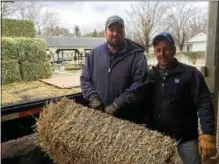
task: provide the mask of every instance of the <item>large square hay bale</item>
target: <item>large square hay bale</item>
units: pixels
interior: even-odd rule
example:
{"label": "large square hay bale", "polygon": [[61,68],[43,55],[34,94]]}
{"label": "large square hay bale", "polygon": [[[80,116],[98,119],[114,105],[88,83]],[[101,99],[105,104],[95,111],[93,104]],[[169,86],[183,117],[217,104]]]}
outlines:
{"label": "large square hay bale", "polygon": [[2,36],[9,37],[35,37],[36,35],[36,34],[33,21],[29,20],[10,19],[2,19]]}
{"label": "large square hay bale", "polygon": [[27,81],[33,81],[44,78],[49,78],[51,76],[52,72],[50,64],[48,61],[43,62],[39,63],[41,62],[31,62],[25,61],[21,63],[21,74],[22,80]]}
{"label": "large square hay bale", "polygon": [[16,46],[18,55],[21,62],[25,61],[32,62],[41,62],[48,61],[46,54],[46,41],[44,39],[34,38],[24,38],[20,37],[22,38],[16,38]]}
{"label": "large square hay bale", "polygon": [[151,131],[142,126],[123,120],[118,119],[104,113],[87,108],[72,101],[65,99],[63,99],[56,104],[49,104],[42,112],[39,119],[36,124],[36,134],[38,143],[54,160],[56,162],[60,164],[136,164],[168,164],[172,163],[179,164],[180,162],[178,154],[176,150],[176,142],[169,137],[161,134],[155,131]]}
{"label": "large square hay bale", "polygon": [[16,43],[14,39],[13,38],[3,37],[2,40],[2,60],[15,59],[16,59],[17,61],[18,57],[16,49],[16,45],[15,45]]}
{"label": "large square hay bale", "polygon": [[19,68],[19,64],[18,64],[17,60],[12,60],[13,59],[9,60],[6,60],[8,61],[2,60],[2,84],[7,84],[15,82],[17,82],[21,81],[21,77]]}

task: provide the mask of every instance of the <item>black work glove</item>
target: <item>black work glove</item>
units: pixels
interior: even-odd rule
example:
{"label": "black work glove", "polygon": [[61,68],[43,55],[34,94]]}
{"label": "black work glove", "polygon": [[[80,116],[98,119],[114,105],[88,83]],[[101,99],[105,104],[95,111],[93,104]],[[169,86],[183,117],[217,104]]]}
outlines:
{"label": "black work glove", "polygon": [[105,108],[105,112],[111,115],[116,116],[118,113],[119,109],[115,103],[114,103],[110,105],[109,105]]}
{"label": "black work glove", "polygon": [[104,108],[103,103],[102,103],[97,95],[91,95],[89,98],[89,102],[88,106],[91,108],[96,109],[94,110],[99,110],[103,111]]}

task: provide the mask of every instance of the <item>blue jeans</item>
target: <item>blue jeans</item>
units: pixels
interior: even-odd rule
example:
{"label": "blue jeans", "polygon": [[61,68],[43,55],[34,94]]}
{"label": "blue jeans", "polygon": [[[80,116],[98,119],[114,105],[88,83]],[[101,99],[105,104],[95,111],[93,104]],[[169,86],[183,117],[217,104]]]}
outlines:
{"label": "blue jeans", "polygon": [[181,143],[178,144],[177,149],[180,157],[183,163],[184,164],[199,164],[203,163],[201,161],[201,157],[198,150],[198,140],[192,140],[188,141]]}

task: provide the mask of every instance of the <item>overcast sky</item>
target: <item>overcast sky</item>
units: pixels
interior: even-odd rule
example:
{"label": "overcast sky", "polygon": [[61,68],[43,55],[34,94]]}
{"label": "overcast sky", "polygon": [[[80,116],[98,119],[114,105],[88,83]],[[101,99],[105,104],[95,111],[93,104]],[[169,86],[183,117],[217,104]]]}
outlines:
{"label": "overcast sky", "polygon": [[[94,28],[98,30],[100,30],[104,29],[104,25],[107,18],[112,15],[118,15],[122,17],[126,20],[126,11],[131,9],[129,5],[137,3],[131,1],[111,2],[107,1],[103,2],[98,1],[88,2],[79,2],[75,1],[77,2],[40,2],[46,7],[54,7],[59,14],[60,14],[60,26],[66,27],[67,28],[72,31],[74,25],[78,25],[82,33],[90,31],[93,31]],[[195,5],[200,6],[204,8],[207,8],[208,2],[195,2]]]}

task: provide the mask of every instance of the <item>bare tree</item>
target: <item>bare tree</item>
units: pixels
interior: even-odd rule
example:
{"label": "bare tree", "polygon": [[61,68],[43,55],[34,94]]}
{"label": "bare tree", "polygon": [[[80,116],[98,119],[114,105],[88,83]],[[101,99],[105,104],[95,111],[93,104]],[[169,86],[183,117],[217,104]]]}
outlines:
{"label": "bare tree", "polygon": [[190,28],[189,38],[191,38],[198,34],[198,33],[202,32],[206,33],[207,29],[207,11],[199,11],[202,12],[198,14],[192,19],[191,23]]}
{"label": "bare tree", "polygon": [[176,2],[178,3],[173,4],[173,6],[170,10],[170,13],[166,20],[166,28],[174,37],[177,45],[179,49],[179,51],[183,51],[186,42],[191,36],[191,29],[193,28],[192,25],[194,23],[193,21],[197,19],[198,9],[198,8],[190,3],[180,2]]}
{"label": "bare tree", "polygon": [[2,18],[6,18],[13,13],[14,13],[15,9],[13,6],[13,3],[11,2],[1,2],[1,14]]}
{"label": "bare tree", "polygon": [[11,14],[12,12],[11,10],[10,12],[11,8],[11,3],[3,2],[1,2],[1,14],[2,18],[4,18]]}
{"label": "bare tree", "polygon": [[165,14],[168,9],[168,3],[160,2],[153,2],[147,1],[149,2],[140,2],[134,5],[131,5],[131,11],[127,11],[128,17],[128,24],[132,25],[132,27],[128,29],[128,27],[126,30],[128,34],[127,35],[137,42],[144,46],[146,50],[147,53],[148,51],[152,37],[163,28],[163,21],[166,14]]}
{"label": "bare tree", "polygon": [[54,27],[58,25],[59,17],[59,13],[55,11],[55,9],[43,7],[40,3],[36,1],[31,0],[29,1],[18,1],[12,4],[11,4],[13,13],[12,13],[7,16],[17,17],[15,18],[24,19],[29,19],[33,21],[38,35],[41,35],[45,33],[47,28],[52,27]]}
{"label": "bare tree", "polygon": [[69,30],[66,28],[58,26],[54,26],[56,27],[50,27],[46,29],[44,33],[45,35],[58,36],[69,36],[70,34]]}
{"label": "bare tree", "polygon": [[98,31],[95,29],[94,28],[93,32],[89,32],[84,34],[83,36],[88,37],[104,37],[105,35],[105,30],[102,30]]}

